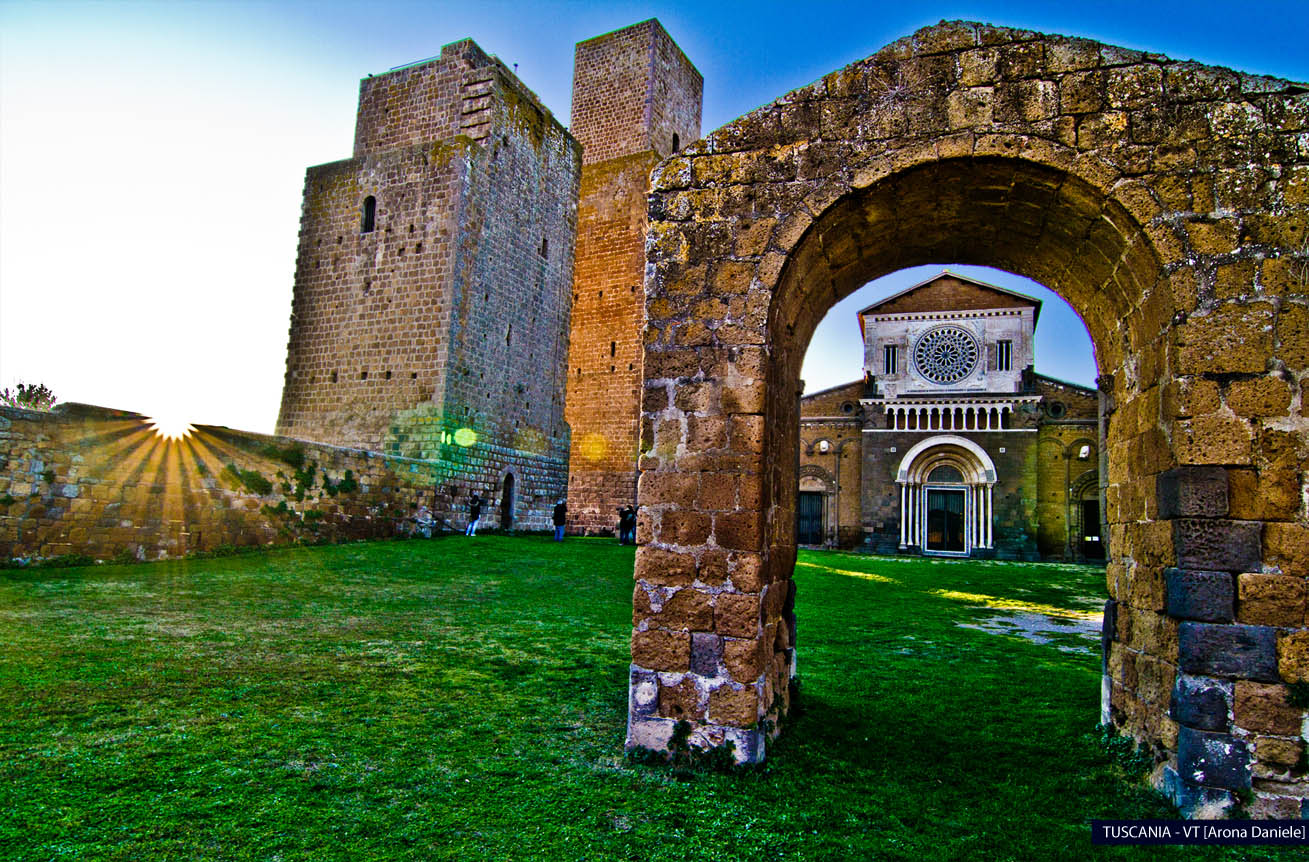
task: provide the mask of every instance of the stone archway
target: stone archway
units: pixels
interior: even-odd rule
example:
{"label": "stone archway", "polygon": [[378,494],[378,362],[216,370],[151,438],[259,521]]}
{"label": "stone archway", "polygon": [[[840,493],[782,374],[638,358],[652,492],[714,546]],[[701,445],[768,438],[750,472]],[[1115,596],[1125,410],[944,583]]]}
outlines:
{"label": "stone archway", "polygon": [[[1299,141],[1309,123],[1305,87],[1083,41],[954,21],[928,28],[727,125],[655,169],[650,201],[639,539],[628,746],[663,747],[675,722],[662,705],[675,703],[701,744],[734,743],[740,759],[757,760],[785,722],[796,640],[793,581],[799,366],[815,325],[834,303],[874,277],[915,264],[954,262],[994,266],[1034,278],[1060,293],[1081,314],[1095,345],[1106,419],[1109,562],[1103,711],[1105,720],[1149,746],[1164,767],[1157,774],[1184,807],[1230,798],[1260,775],[1256,813],[1281,814],[1307,793],[1304,782],[1259,753],[1270,708],[1290,722],[1286,683],[1309,679],[1309,633],[1304,629],[1306,416],[1304,389],[1309,351],[1305,225],[1309,222],[1309,156]],[[1247,588],[1267,601],[1233,602]]]}

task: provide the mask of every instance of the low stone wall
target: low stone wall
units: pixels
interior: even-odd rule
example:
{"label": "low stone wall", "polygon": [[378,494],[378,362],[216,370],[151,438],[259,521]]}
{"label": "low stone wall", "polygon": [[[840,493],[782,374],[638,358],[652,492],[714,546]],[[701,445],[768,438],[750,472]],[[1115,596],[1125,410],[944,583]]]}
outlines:
{"label": "low stone wall", "polygon": [[515,475],[516,499],[513,526],[517,529],[549,529],[552,504],[566,488],[566,465],[557,460],[512,450],[482,453],[455,451],[449,459],[418,460],[203,425],[181,440],[160,437],[141,414],[77,404],[63,404],[50,413],[0,407],[0,559],[84,555],[100,559],[123,557],[158,559],[222,547],[328,541],[395,536],[411,532],[419,505],[429,508],[436,531],[464,528],[469,494],[474,489],[484,496],[483,520],[489,527],[499,524],[499,510],[482,466],[490,459]]}

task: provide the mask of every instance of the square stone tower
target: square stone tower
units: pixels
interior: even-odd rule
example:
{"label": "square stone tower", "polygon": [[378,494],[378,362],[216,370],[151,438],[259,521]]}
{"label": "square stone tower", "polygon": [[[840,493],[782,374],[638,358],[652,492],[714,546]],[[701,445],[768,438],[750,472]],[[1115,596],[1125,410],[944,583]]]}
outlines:
{"label": "square stone tower", "polygon": [[568,433],[563,414],[580,146],[504,64],[467,39],[444,47],[439,57],[361,80],[353,158],[307,170],[286,372],[277,434],[449,464],[452,496],[469,487],[495,498],[512,498],[541,509],[532,517],[547,526],[549,506],[565,489]]}
{"label": "square stone tower", "polygon": [[656,19],[650,20],[582,42],[576,46],[571,131],[583,148],[568,376],[567,419],[572,429],[568,508],[573,528],[590,533],[612,530],[617,508],[635,502],[641,407],[646,211],[650,172],[658,162],[700,137],[703,79]]}

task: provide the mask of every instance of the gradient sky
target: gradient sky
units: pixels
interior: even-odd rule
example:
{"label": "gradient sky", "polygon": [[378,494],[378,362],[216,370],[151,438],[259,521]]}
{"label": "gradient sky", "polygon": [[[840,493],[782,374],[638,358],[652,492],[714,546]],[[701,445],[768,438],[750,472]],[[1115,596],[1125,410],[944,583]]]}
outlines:
{"label": "gradient sky", "polygon": [[[15,2],[0,0],[0,385],[44,381],[60,398],[269,433],[275,421],[283,373],[304,169],[350,156],[359,78],[438,54],[442,45],[467,36],[506,61],[566,124],[569,113],[573,44],[583,39],[656,16],[705,76],[704,133],[941,18],[962,18],[1069,35],[1285,78],[1309,81],[1309,9],[1304,2],[1174,2],[707,3],[487,2]],[[860,354],[854,309],[932,274],[920,269],[884,278],[835,308],[816,337],[804,373],[810,391],[859,377]],[[1070,310],[1041,286],[995,271],[966,268],[964,272],[1046,299],[1037,336],[1038,369],[1059,377],[1089,384],[1095,375],[1084,331]]]}

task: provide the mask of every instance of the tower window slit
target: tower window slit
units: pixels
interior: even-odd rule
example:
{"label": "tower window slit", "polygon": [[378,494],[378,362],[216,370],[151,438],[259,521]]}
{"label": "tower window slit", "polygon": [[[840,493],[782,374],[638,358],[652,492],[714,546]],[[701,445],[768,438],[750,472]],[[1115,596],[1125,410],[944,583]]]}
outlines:
{"label": "tower window slit", "polygon": [[375,228],[376,206],[376,198],[370,195],[365,198],[362,205],[361,222],[361,233],[368,233],[373,232]]}

